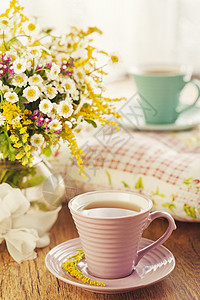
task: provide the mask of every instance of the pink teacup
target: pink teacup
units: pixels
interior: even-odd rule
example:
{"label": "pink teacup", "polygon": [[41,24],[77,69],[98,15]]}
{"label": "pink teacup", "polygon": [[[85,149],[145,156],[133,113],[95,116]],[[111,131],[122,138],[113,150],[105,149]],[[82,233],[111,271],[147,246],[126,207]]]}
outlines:
{"label": "pink teacup", "polygon": [[[130,275],[142,257],[148,252],[166,241],[176,227],[174,220],[169,213],[159,211],[151,213],[152,201],[145,196],[134,192],[112,191],[96,191],[79,195],[70,200],[69,207],[78,231],[83,249],[85,253],[89,273],[97,277],[114,279],[124,277]],[[169,223],[167,230],[159,239],[143,249],[138,251],[138,246],[144,230],[154,219],[159,217],[163,217],[167,219]]]}

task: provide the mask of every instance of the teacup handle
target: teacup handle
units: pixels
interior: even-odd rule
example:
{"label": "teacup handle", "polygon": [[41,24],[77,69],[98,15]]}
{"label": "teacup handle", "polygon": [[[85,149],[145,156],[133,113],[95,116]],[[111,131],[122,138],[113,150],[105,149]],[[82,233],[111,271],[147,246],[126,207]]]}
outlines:
{"label": "teacup handle", "polygon": [[159,239],[148,246],[138,251],[138,253],[137,257],[135,261],[135,266],[136,266],[142,257],[148,252],[158,246],[162,244],[168,239],[172,232],[172,231],[176,229],[176,225],[174,220],[172,216],[169,214],[170,213],[157,211],[150,214],[148,220],[146,228],[147,227],[148,227],[151,222],[155,219],[161,217],[163,217],[167,219],[169,223],[168,227],[166,231]]}
{"label": "teacup handle", "polygon": [[192,80],[187,81],[185,85],[189,84],[187,83],[191,83],[193,84],[197,87],[198,93],[197,97],[193,103],[184,107],[184,108],[177,111],[178,115],[186,111],[195,105],[199,99],[200,95],[200,81],[199,81],[195,79],[190,79]]}

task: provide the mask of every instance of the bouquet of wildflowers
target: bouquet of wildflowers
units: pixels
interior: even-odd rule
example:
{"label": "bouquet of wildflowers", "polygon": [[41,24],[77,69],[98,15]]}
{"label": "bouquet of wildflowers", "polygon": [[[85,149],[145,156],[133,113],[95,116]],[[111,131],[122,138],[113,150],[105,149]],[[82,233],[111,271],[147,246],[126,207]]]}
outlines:
{"label": "bouquet of wildflowers", "polygon": [[76,157],[80,171],[82,168],[82,162],[81,158],[82,152],[77,145],[74,133],[83,121],[90,123],[96,128],[96,121],[102,125],[109,124],[114,125],[108,118],[109,114],[119,118],[118,114],[112,107],[112,101],[121,99],[110,99],[103,96],[104,89],[102,78],[106,73],[97,66],[97,55],[103,55],[115,62],[119,59],[115,56],[109,56],[106,52],[95,49],[91,44],[91,36],[94,32],[101,33],[97,28],[89,28],[85,31],[73,27],[68,34],[57,36],[49,29],[41,30],[35,21],[26,17],[23,13],[23,9],[16,0],[12,0],[8,9],[0,17],[0,150],[4,158],[13,161],[18,161],[23,165],[31,166],[34,152],[50,156],[52,146],[58,146],[65,141],[72,155]]}

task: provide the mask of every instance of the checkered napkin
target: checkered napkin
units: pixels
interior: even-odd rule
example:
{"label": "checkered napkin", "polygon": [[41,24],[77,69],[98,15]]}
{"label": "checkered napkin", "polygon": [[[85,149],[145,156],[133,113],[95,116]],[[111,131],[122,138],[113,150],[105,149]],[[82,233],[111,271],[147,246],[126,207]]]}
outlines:
{"label": "checkered napkin", "polygon": [[[76,194],[83,192],[102,189],[109,189],[130,190],[139,192],[148,195],[153,201],[154,205],[153,210],[163,210],[172,214],[175,219],[187,221],[200,221],[200,130],[198,129],[186,132],[172,133],[161,133],[130,131],[122,127],[119,132],[109,127],[102,127],[92,135],[90,137],[82,138],[79,144],[85,155],[83,159],[85,174],[85,178],[80,177],[77,171],[76,163],[72,160],[63,159],[63,152],[60,156],[60,160],[63,170],[63,174],[66,179],[67,191],[73,188],[73,193],[68,198]],[[63,161],[67,161],[64,168]]]}

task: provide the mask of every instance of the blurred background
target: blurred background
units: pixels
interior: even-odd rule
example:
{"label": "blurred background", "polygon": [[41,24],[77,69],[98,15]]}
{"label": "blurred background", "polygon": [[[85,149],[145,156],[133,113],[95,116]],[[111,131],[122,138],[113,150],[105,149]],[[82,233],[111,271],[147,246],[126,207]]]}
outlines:
{"label": "blurred background", "polygon": [[[63,32],[67,31],[70,25],[85,28],[88,26],[96,26],[103,31],[103,36],[96,36],[95,43],[97,47],[119,55],[121,63],[115,71],[115,77],[120,76],[126,73],[129,67],[135,64],[157,62],[178,62],[191,64],[195,73],[200,73],[200,0],[103,0],[99,1],[89,0],[21,0],[20,3],[25,6],[28,14],[34,16],[38,16],[41,25],[54,27]],[[2,13],[9,6],[9,0],[0,0],[1,8]]]}

